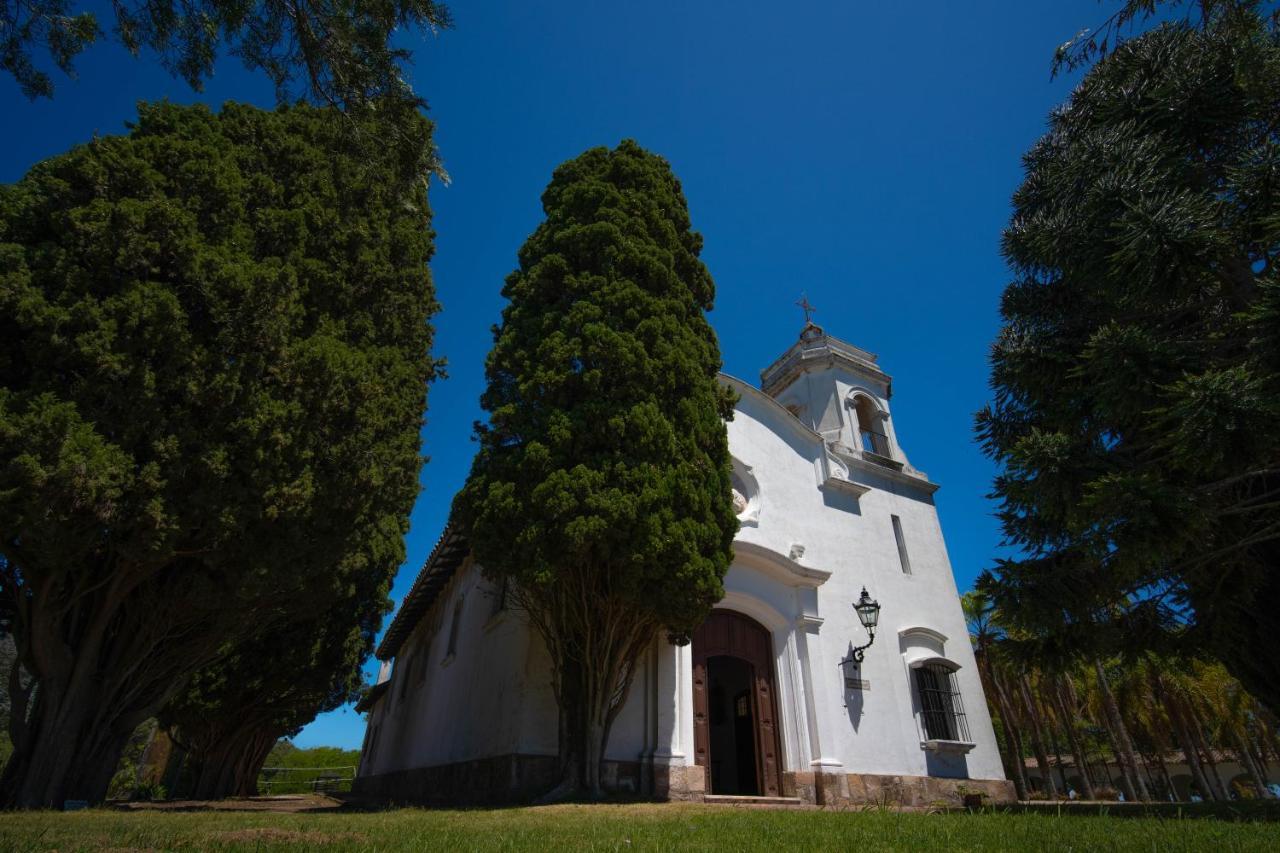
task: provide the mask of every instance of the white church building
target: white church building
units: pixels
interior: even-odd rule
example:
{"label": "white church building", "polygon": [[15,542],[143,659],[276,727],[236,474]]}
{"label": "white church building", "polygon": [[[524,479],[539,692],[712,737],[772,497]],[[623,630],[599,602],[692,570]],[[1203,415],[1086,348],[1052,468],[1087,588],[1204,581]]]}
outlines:
{"label": "white church building", "polygon": [[[867,802],[923,805],[981,793],[996,801],[1011,800],[933,499],[937,486],[909,462],[899,436],[928,425],[896,425],[890,410],[891,382],[874,355],[826,334],[809,322],[797,342],[762,373],[760,387],[722,375],[740,397],[728,431],[740,528],[723,598],[685,647],[655,637],[609,739],[604,770],[612,789],[662,799],[781,797],[828,805]],[[556,781],[557,711],[549,680],[549,659],[535,631],[475,562],[462,535],[447,527],[375,652],[383,663],[379,682],[360,705],[369,718],[355,790],[399,802],[507,802],[533,799]],[[880,604],[873,642],[853,659],[870,634],[855,609],[864,589]]]}

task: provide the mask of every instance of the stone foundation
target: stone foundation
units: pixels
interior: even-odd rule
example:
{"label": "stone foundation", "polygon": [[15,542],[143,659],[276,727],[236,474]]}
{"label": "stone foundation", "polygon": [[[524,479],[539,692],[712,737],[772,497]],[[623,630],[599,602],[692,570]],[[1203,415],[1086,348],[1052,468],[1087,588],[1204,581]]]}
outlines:
{"label": "stone foundation", "polygon": [[[509,754],[452,764],[403,770],[355,778],[352,793],[395,804],[448,805],[498,805],[528,803],[550,790],[557,782],[557,757]],[[666,800],[700,800],[705,790],[705,773],[702,767],[671,766],[633,761],[605,761],[603,769],[602,785],[610,793]]]}
{"label": "stone foundation", "polygon": [[[411,769],[355,778],[352,792],[394,804],[451,805],[500,805],[532,802],[556,784],[556,757],[512,754],[440,766]],[[807,804],[832,807],[863,805],[923,807],[934,806],[963,806],[965,795],[981,795],[986,803],[1005,803],[1015,801],[1013,783],[1001,780],[980,780],[894,775],[823,773],[801,771],[782,773],[782,796],[797,798]],[[701,801],[707,792],[705,767],[693,766],[608,760],[604,767],[603,785],[610,793],[673,801]]]}
{"label": "stone foundation", "polygon": [[963,806],[965,795],[981,795],[985,803],[1008,803],[1016,800],[1012,782],[1001,780],[980,780],[898,775],[817,773],[811,772],[788,772],[783,774],[783,796],[796,797],[808,804],[828,806],[875,805],[900,807]]}

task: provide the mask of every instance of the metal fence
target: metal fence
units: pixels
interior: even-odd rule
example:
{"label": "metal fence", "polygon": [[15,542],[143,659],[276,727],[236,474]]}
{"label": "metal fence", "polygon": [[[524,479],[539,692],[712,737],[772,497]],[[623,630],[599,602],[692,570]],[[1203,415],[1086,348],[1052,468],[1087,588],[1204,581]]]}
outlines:
{"label": "metal fence", "polygon": [[266,795],[296,793],[326,793],[349,792],[356,772],[356,766],[346,767],[312,768],[308,767],[289,767],[263,768],[258,779],[259,794]]}

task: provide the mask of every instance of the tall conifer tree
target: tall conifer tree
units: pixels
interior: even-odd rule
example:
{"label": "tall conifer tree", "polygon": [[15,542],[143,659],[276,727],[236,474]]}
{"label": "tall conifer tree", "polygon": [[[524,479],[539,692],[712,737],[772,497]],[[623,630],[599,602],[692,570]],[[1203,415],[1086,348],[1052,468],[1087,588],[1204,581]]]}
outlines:
{"label": "tall conifer tree", "polygon": [[731,505],[730,466],[724,421],[732,416],[733,396],[716,378],[721,362],[717,341],[704,313],[713,308],[714,282],[699,258],[702,238],[692,230],[685,197],[667,162],[626,140],[613,150],[594,148],[558,168],[542,198],[546,219],[526,242],[502,293],[508,298],[487,364],[488,389],[481,400],[490,422],[477,426],[480,448],[468,481],[454,507],[480,563],[493,575],[508,577],[552,657],[554,691],[560,707],[561,794],[582,790],[599,797],[601,763],[612,723],[626,698],[641,651],[660,639],[687,637],[720,597],[737,524]]}

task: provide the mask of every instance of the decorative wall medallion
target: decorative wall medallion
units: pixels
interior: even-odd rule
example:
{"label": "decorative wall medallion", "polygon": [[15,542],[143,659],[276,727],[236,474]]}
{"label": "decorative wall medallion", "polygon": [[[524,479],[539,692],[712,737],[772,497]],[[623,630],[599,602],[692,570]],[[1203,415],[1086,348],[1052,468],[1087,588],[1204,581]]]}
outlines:
{"label": "decorative wall medallion", "polygon": [[758,481],[752,472],[752,468],[736,458],[732,458],[732,495],[734,510],[742,526],[758,526],[760,510],[760,491]]}

